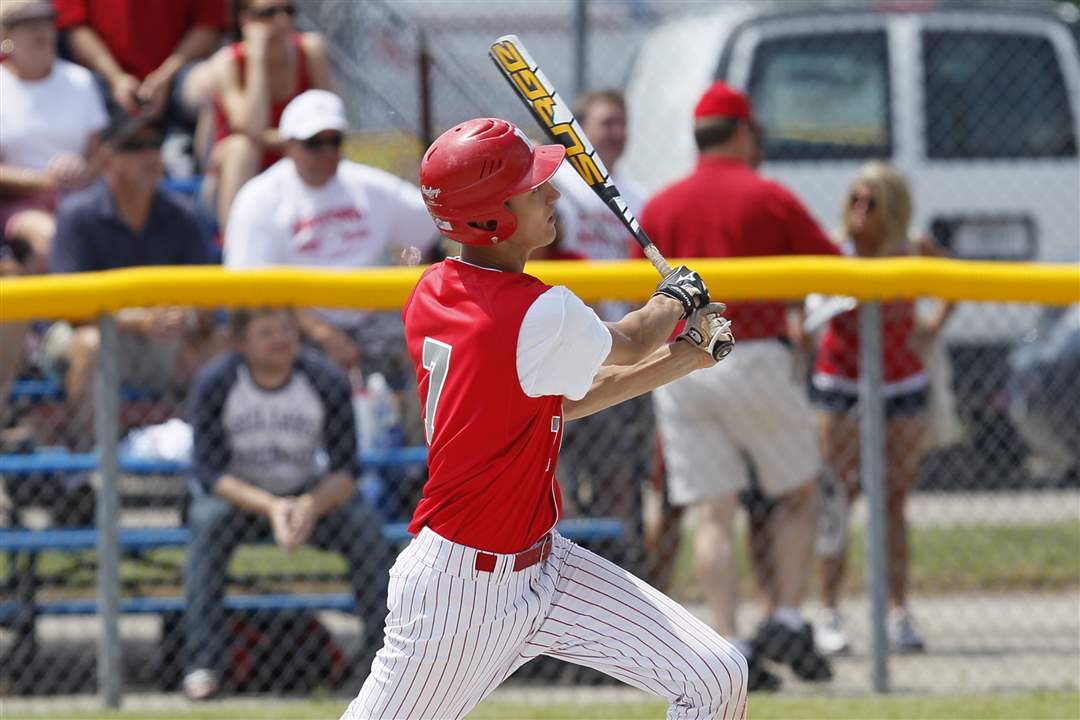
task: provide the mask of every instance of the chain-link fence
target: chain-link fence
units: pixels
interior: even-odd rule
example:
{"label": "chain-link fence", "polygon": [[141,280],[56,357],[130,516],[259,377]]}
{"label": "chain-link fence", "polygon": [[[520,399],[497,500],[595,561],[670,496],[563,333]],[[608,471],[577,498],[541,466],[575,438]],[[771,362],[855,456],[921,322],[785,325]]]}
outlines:
{"label": "chain-link fence", "polygon": [[[922,694],[1075,688],[1080,674],[1079,458],[1080,324],[1076,306],[961,301],[944,317],[939,300],[880,304],[879,434],[864,426],[858,369],[859,313],[854,300],[827,295],[772,307],[768,329],[752,312],[736,330],[737,352],[713,373],[567,426],[559,472],[567,515],[564,532],[666,591],[757,657],[756,688],[844,694],[880,688],[885,650],[890,687]],[[223,310],[119,310],[114,324],[43,322],[31,333],[29,361],[11,396],[1,452],[0,695],[37,699],[102,691],[164,693],[237,695],[337,693],[344,704],[360,688],[381,635],[388,567],[409,536],[405,528],[426,479],[424,437],[412,368],[394,331],[347,329],[362,353],[351,362],[333,362],[282,313],[255,312],[242,329]],[[762,173],[790,187],[824,229],[841,229],[864,161],[887,158],[911,183],[913,229],[962,259],[1077,262],[1080,184],[1076,144],[1080,98],[1076,19],[1065,6],[1025,4],[852,9],[843,4],[585,2],[584,54],[577,55],[578,6],[570,1],[545,5],[449,3],[302,3],[300,25],[328,36],[337,82],[357,131],[350,156],[414,179],[424,139],[469,116],[497,114],[536,130],[487,59],[487,45],[502,33],[517,33],[567,99],[580,87],[625,89],[628,139],[618,170],[647,197],[694,167],[691,113],[698,94],[717,77],[747,90],[764,133]],[[581,687],[615,680],[542,658],[526,665],[510,682],[525,688]],[[876,477],[885,536],[877,547],[863,486]],[[865,567],[875,547],[883,551],[890,571],[875,582]],[[101,542],[117,544],[120,563],[102,566]],[[102,333],[111,334],[107,379],[100,374]],[[163,328],[149,340],[124,328]],[[109,641],[109,611],[118,617],[116,644]],[[115,510],[119,525],[92,530]],[[115,459],[117,485],[102,483]]]}
{"label": "chain-link fence", "polygon": [[[5,693],[37,697],[93,692],[102,683],[101,625],[90,621],[105,604],[94,516],[104,501],[117,509],[119,649],[115,667],[127,692],[200,691],[234,694],[356,692],[381,641],[388,567],[409,536],[404,528],[425,479],[425,448],[413,445],[418,402],[410,379],[340,369],[301,337],[293,311],[254,310],[218,319],[213,331],[237,344],[184,374],[170,372],[182,391],[174,397],[133,384],[125,363],[162,373],[158,358],[126,346],[123,331],[106,343],[117,352],[104,366],[122,389],[103,411],[118,413],[118,482],[112,502],[101,481],[110,459],[33,438],[1,457],[5,499],[3,641]],[[563,531],[659,586],[763,657],[762,671],[793,687],[807,680],[847,692],[872,688],[873,644],[867,506],[859,491],[863,417],[855,388],[825,382],[838,337],[859,319],[848,303],[831,310],[811,301],[806,318],[819,321],[809,355],[782,339],[744,340],[725,364],[567,427],[560,471],[567,513]],[[977,420],[956,411],[958,363],[935,369],[942,356],[925,361],[924,383],[898,384],[889,374],[911,347],[895,337],[915,314],[912,303],[882,304],[882,484],[889,532],[887,598],[908,613],[886,616],[892,686],[929,692],[1072,687],[1078,658],[1077,619],[1075,406],[1078,348],[1077,310],[995,305],[1002,321],[1034,309],[1049,318],[1043,329],[1009,353],[997,378],[985,378],[1019,439],[994,451],[976,443]],[[61,433],[89,407],[59,380],[50,396],[44,379],[16,383],[17,417]],[[608,684],[602,676],[549,660],[528,664],[511,683]],[[776,624],[794,584],[816,645]]]}

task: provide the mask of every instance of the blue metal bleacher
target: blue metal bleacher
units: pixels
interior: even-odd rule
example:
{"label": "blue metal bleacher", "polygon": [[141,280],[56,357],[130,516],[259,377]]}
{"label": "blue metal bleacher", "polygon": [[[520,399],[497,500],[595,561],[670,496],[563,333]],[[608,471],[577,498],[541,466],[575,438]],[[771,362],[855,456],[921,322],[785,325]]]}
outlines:
{"label": "blue metal bleacher", "polygon": [[[66,475],[91,472],[97,469],[98,459],[95,453],[71,453],[57,448],[29,454],[0,455],[0,475],[23,476],[48,473]],[[426,447],[418,446],[369,451],[362,454],[360,459],[362,467],[375,469],[425,463],[427,455]],[[135,457],[120,456],[120,470],[125,473],[147,475],[178,475],[190,472],[190,464],[186,462]]]}
{"label": "blue metal bleacher", "polygon": [[[99,534],[95,528],[34,530],[18,529],[0,529],[0,552],[86,551],[96,548]],[[226,597],[226,607],[239,610],[338,610],[352,612],[355,603],[350,593],[299,594],[280,594],[236,595]],[[190,531],[184,527],[168,528],[121,528],[118,534],[119,545],[126,553],[137,553],[167,547],[184,547],[190,539]],[[624,535],[623,522],[610,518],[571,518],[558,523],[558,531],[569,539],[582,542],[617,539]],[[121,614],[156,614],[184,611],[184,600],[180,597],[143,597],[123,597],[120,607]],[[97,600],[90,598],[33,601],[34,615],[91,615],[97,613]],[[381,532],[389,543],[402,545],[410,538],[406,523],[386,523]],[[11,624],[26,604],[27,599],[0,602],[0,625]]]}

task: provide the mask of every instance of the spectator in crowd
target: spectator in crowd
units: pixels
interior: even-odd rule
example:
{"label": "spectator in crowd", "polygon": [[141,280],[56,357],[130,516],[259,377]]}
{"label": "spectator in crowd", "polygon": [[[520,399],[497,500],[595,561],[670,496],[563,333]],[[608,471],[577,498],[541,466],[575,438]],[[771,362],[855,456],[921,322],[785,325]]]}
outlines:
{"label": "spectator in crowd", "polygon": [[55,11],[47,0],[6,0],[0,7],[0,38],[4,45],[0,71],[0,195],[0,225],[3,229],[5,241],[19,243],[27,254],[22,264],[26,272],[46,272],[55,225],[53,215],[61,193],[84,189],[98,172],[94,158],[100,135],[108,120],[90,74],[85,69],[56,57]]}
{"label": "spectator in crowd", "polygon": [[[900,300],[881,305],[883,393],[885,399],[888,566],[889,630],[892,646],[901,653],[922,651],[925,645],[907,610],[908,532],[905,514],[905,498],[916,482],[923,451],[930,383],[922,358],[952,310],[950,303],[938,303],[936,313],[920,328],[914,301]],[[848,642],[838,608],[840,588],[844,577],[847,542],[847,508],[860,492],[859,427],[857,417],[859,361],[858,308],[845,309],[829,319],[821,338],[812,374],[812,401],[816,407],[821,451],[839,488],[833,497],[840,504],[822,526],[832,528],[833,539],[819,537],[818,551],[822,556],[822,594],[825,616],[815,631],[819,647],[830,654],[848,649]],[[872,161],[861,169],[844,200],[841,241],[844,252],[860,257],[884,257],[902,255],[943,255],[942,249],[927,236],[915,237],[910,232],[912,205],[907,180],[890,165]]]}
{"label": "spectator in crowd", "polygon": [[[247,183],[237,195],[227,225],[224,253],[226,267],[238,269],[283,265],[352,269],[396,264],[403,250],[415,246],[427,251],[437,242],[419,188],[386,172],[343,159],[341,149],[348,126],[341,98],[325,90],[309,90],[292,100],[283,112],[279,129],[286,157]],[[343,369],[382,373],[394,385],[407,376],[400,314],[345,311],[302,310],[298,312],[303,333]]]}
{"label": "spectator in crowd", "polygon": [[[201,92],[212,96],[214,145],[209,160],[209,175],[216,178],[216,204],[219,227],[225,227],[233,200],[242,185],[281,158],[281,139],[277,131],[283,110],[290,100],[309,89],[331,89],[329,62],[323,38],[317,33],[296,31],[293,19],[297,6],[282,0],[239,0],[237,7],[241,40],[222,48],[193,72],[188,86],[210,88]],[[189,99],[198,104],[198,97]]]}
{"label": "spectator in crowd", "polygon": [[[47,0],[5,0],[0,7],[0,166],[0,276],[8,277],[46,272],[55,225],[53,214],[60,193],[83,188],[97,172],[92,159],[107,118],[89,72],[80,67],[56,58],[57,36],[54,9]],[[0,324],[0,396],[7,415],[7,395],[24,359],[28,322],[8,322]],[[0,416],[0,431],[14,419]]]}
{"label": "spectator in crowd", "polygon": [[183,77],[193,61],[207,57],[217,47],[227,23],[225,0],[173,0],[148,2],[144,0],[55,0],[59,12],[58,25],[66,34],[67,44],[74,59],[98,74],[106,86],[111,102],[129,114],[143,113],[154,118],[163,118],[166,126],[187,125],[180,110],[179,91]]}
{"label": "spectator in crowd", "polygon": [[[350,579],[358,610],[364,620],[364,658],[367,662],[381,644],[382,622],[385,610],[389,553],[380,531],[381,521],[356,492],[357,442],[349,379],[317,350],[301,350],[295,314],[289,309],[236,310],[229,321],[237,350],[219,358],[200,371],[192,389],[191,416],[194,435],[194,486],[188,516],[192,537],[187,553],[185,622],[188,666],[183,685],[188,698],[202,700],[217,692],[225,658],[225,580],[229,558],[239,542],[271,539],[286,552],[309,543],[342,553],[348,559]],[[316,456],[321,449],[328,457],[325,472],[317,469]]]}
{"label": "spectator in crowd", "polygon": [[[88,188],[65,199],[59,207],[51,260],[51,272],[66,273],[104,270],[137,266],[211,264],[210,246],[196,217],[177,197],[158,187],[163,173],[161,153],[162,136],[159,124],[130,118],[120,113],[103,135],[103,178]],[[181,392],[192,372],[216,349],[211,315],[175,307],[126,308],[116,313],[119,335],[119,374],[121,382],[163,392]],[[50,371],[63,376],[69,412],[69,444],[83,450],[92,442],[92,377],[100,337],[96,325],[73,326],[60,322],[49,327],[44,340],[45,365]]]}
{"label": "spectator in crowd", "polygon": [[[561,224],[562,246],[569,251],[576,251],[593,260],[621,260],[630,257],[627,241],[628,233],[623,225],[568,163],[564,163],[553,179],[562,196],[557,206]],[[625,149],[627,121],[625,101],[622,94],[615,90],[598,90],[584,93],[576,104],[575,112],[584,132],[593,144],[600,159],[608,170],[630,208],[637,214],[644,205],[643,193],[632,180],[618,173],[617,164]]]}
{"label": "spectator in crowd", "polygon": [[[763,665],[762,658],[785,662],[803,679],[818,681],[831,678],[831,668],[814,646],[812,629],[801,614],[815,536],[817,477],[822,466],[814,438],[812,412],[796,371],[783,302],[729,302],[727,311],[740,347],[726,362],[656,390],[654,399],[672,505],[693,507],[696,514],[695,567],[719,632],[729,638],[735,635],[737,577],[732,532],[739,493],[750,486],[751,471],[762,493],[777,503],[768,520],[771,614],[763,621],[747,650],[752,688],[775,688],[779,682]],[[836,249],[789,190],[759,176],[752,166],[759,154],[750,104],[745,95],[718,81],[708,88],[694,108],[694,133],[700,155],[697,167],[685,178],[665,188],[646,204],[641,225],[667,257],[723,257],[837,253]]]}
{"label": "spectator in crowd", "polygon": [[[648,393],[566,426],[563,461],[559,477],[569,513],[616,516],[625,522],[628,540],[620,546],[627,554],[616,561],[638,574],[645,573],[642,508],[643,488],[652,458],[651,440],[655,430]],[[564,162],[552,180],[562,195],[556,206],[558,214],[558,236],[551,252],[575,253],[591,260],[623,260],[629,258],[628,231],[569,164]],[[626,144],[627,113],[623,96],[618,90],[596,90],[583,93],[575,105],[576,117],[632,210],[639,213],[644,198],[636,184],[615,170]],[[604,320],[620,320],[630,309],[626,303],[605,301],[596,305],[597,314]]]}
{"label": "spectator in crowd", "polygon": [[[12,385],[20,370],[24,356],[24,346],[26,334],[29,324],[24,321],[0,323],[0,402],[0,453],[8,453],[20,443],[28,439],[31,434],[21,429],[9,428],[15,421],[12,405],[8,400]],[[23,262],[25,258],[16,256],[14,247],[6,243],[0,246],[0,279],[17,277],[23,274]]]}

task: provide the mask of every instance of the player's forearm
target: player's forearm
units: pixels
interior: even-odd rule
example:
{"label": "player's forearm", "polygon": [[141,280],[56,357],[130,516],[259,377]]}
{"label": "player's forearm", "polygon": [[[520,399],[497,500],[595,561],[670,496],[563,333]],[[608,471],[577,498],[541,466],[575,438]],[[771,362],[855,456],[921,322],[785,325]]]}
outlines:
{"label": "player's forearm", "polygon": [[620,321],[607,324],[612,336],[612,348],[603,365],[632,365],[646,358],[665,343],[670,336],[682,314],[682,306],[675,299],[662,295],[655,295],[640,309],[630,312]]}
{"label": "player's forearm", "polygon": [[72,54],[77,61],[102,75],[110,84],[114,83],[119,76],[124,74],[124,70],[117,62],[97,32],[88,26],[78,26],[68,32],[68,41]]}
{"label": "player's forearm", "polygon": [[344,505],[356,494],[356,483],[348,472],[340,471],[329,474],[322,479],[315,489],[305,495],[312,499],[314,512],[321,517]]}
{"label": "player's forearm", "polygon": [[0,195],[9,196],[18,196],[55,189],[55,183],[46,172],[31,168],[8,165],[0,165]]}
{"label": "player's forearm", "polygon": [[263,133],[270,127],[270,77],[265,58],[254,54],[245,65],[244,86],[235,104],[236,118],[229,117],[230,125],[256,140],[262,140]]}
{"label": "player's forearm", "polygon": [[159,67],[171,78],[185,65],[191,61],[207,57],[215,49],[221,33],[215,28],[203,26],[195,26],[187,31],[174,50]]}
{"label": "player's forearm", "polygon": [[614,366],[602,367],[594,380],[589,392],[580,401],[564,400],[564,417],[567,421],[582,418],[627,400],[641,395],[686,375],[695,370],[714,364],[706,354],[687,343],[677,341],[660,348],[640,362],[631,366]]}
{"label": "player's forearm", "polygon": [[213,488],[214,494],[241,509],[264,516],[269,517],[272,505],[277,500],[277,496],[255,485],[235,476],[225,474],[220,477]]}

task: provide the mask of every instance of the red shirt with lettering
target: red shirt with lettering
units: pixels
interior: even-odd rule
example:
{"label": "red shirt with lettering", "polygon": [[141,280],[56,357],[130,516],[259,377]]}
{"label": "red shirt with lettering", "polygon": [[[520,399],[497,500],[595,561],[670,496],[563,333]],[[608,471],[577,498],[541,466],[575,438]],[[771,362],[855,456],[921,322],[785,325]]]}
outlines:
{"label": "red shirt with lettering", "polygon": [[66,30],[82,25],[92,28],[100,37],[122,69],[141,80],[158,67],[174,50],[188,30],[194,27],[205,27],[223,30],[228,27],[225,0],[54,0],[58,29]]}
{"label": "red shirt with lettering", "polygon": [[[702,156],[692,174],[663,189],[646,204],[641,217],[641,225],[660,251],[668,258],[777,256],[788,255],[838,255],[840,250],[822,231],[799,200],[783,186],[760,176],[754,169],[739,160],[727,157]],[[740,341],[786,336],[785,303],[778,301],[732,302],[719,297],[727,304],[725,315],[731,321],[734,335]],[[631,242],[633,255],[643,257],[640,247]]]}
{"label": "red shirt with lettering", "polygon": [[443,261],[425,271],[403,308],[407,346],[416,369],[418,390],[429,446],[429,478],[408,530],[416,535],[425,525],[450,541],[491,552],[515,553],[530,547],[555,525],[561,514],[561,496],[555,474],[562,433],[562,395],[527,397],[521,386],[517,365],[518,333],[529,308],[550,286],[525,273],[497,272],[456,261]]}

